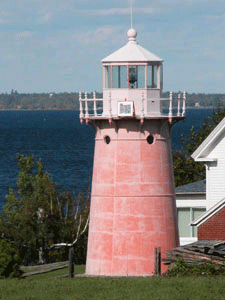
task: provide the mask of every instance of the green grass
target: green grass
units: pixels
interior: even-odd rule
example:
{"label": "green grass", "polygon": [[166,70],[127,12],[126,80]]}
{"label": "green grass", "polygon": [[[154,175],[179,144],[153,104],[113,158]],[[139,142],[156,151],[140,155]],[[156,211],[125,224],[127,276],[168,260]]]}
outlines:
{"label": "green grass", "polygon": [[[40,275],[36,275],[22,279],[8,279],[0,280],[0,299],[8,300],[9,299],[15,300],[20,299],[26,300],[37,299],[45,300],[52,299],[56,300],[61,299],[65,300],[70,299],[74,299],[78,300],[82,299],[95,300],[113,299],[118,300],[137,300],[141,299],[166,300],[203,300],[207,299],[212,300],[216,299],[220,300],[225,299],[225,277],[221,276],[207,277],[198,277],[194,276],[190,277],[168,278],[161,277],[143,278],[93,278],[76,278],[72,279],[61,276],[68,273],[68,269],[63,269]],[[84,266],[75,266],[75,272],[80,273],[84,272]]]}

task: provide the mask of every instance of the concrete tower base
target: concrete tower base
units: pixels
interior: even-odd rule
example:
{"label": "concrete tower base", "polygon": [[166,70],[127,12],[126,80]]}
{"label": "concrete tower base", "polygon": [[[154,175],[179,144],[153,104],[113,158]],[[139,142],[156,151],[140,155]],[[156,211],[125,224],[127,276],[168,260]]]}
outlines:
{"label": "concrete tower base", "polygon": [[[93,121],[96,129],[96,136],[93,173],[90,222],[86,271],[86,275],[131,276],[148,276],[154,274],[154,251],[155,247],[161,247],[162,257],[166,257],[164,252],[178,246],[178,233],[174,183],[170,144],[170,127],[168,119],[145,119],[144,124],[140,126],[140,121],[135,119],[115,120],[110,126],[107,120]],[[162,273],[168,268],[162,264]]]}

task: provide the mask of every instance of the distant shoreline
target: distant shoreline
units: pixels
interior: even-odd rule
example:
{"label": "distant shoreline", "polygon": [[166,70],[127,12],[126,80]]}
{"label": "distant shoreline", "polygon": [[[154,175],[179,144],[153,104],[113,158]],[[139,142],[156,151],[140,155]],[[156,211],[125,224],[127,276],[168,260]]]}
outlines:
{"label": "distant shoreline", "polygon": [[67,108],[63,108],[65,109],[0,109],[0,113],[2,111],[69,111],[67,110],[74,111],[80,111],[76,109]]}
{"label": "distant shoreline", "polygon": [[[0,113],[2,111],[76,111],[80,112],[79,111],[78,109],[67,108],[59,109],[61,108],[57,109],[51,109],[53,108],[47,109],[49,108],[43,109],[19,109],[11,108],[13,109],[7,108],[5,109],[0,109]],[[188,106],[187,105],[186,110],[189,109],[187,110],[194,109],[198,110],[205,109],[218,109],[214,106],[204,106],[198,107]]]}

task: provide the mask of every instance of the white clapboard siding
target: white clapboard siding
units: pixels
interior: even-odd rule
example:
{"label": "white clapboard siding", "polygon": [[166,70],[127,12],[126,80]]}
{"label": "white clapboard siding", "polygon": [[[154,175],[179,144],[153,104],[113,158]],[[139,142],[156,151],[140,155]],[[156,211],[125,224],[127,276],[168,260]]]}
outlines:
{"label": "white clapboard siding", "polygon": [[224,135],[221,139],[214,144],[214,148],[211,151],[208,156],[208,158],[216,159],[216,161],[214,162],[207,163],[208,167],[206,168],[207,184],[207,209],[211,208],[214,205],[223,198],[224,198],[225,194],[225,137]]}

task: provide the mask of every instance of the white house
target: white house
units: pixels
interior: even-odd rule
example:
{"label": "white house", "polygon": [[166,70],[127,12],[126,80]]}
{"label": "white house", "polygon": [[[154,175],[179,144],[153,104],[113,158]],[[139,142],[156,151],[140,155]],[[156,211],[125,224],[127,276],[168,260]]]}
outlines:
{"label": "white house", "polygon": [[[179,230],[180,236],[180,244],[183,245],[197,240],[197,227],[203,224],[203,220],[208,220],[212,215],[211,211],[216,211],[217,206],[222,208],[223,206],[218,205],[225,196],[225,117],[215,128],[211,133],[196,150],[192,155],[192,157],[195,161],[204,162],[206,167],[206,180],[179,187],[176,189],[178,217]],[[207,215],[207,218],[203,218],[201,214]],[[196,226],[192,228],[191,224]],[[211,235],[209,239],[213,239]],[[224,238],[225,240],[225,233]]]}
{"label": "white house", "polygon": [[195,161],[204,162],[206,166],[206,206],[207,210],[219,202],[225,195],[225,117],[215,128],[211,133],[196,150],[192,155],[192,157]]}

